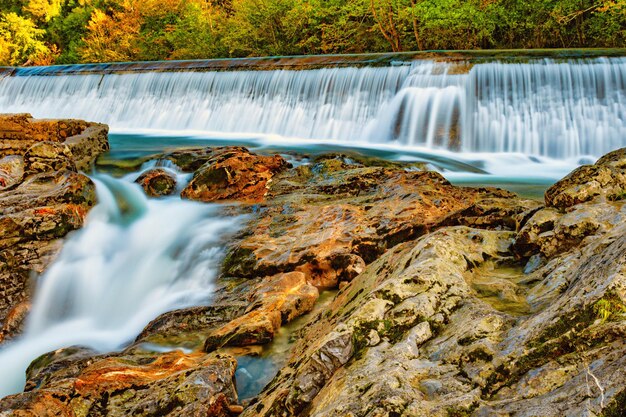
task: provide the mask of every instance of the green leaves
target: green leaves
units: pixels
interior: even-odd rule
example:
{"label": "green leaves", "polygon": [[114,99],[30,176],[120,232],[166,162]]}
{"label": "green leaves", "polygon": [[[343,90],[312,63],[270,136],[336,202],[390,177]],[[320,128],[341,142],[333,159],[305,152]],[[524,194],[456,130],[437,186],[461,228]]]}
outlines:
{"label": "green leaves", "polygon": [[418,50],[497,48],[596,47],[623,47],[626,43],[626,0],[0,0],[0,64],[11,65],[139,60],[153,60],[278,55],[376,52]]}

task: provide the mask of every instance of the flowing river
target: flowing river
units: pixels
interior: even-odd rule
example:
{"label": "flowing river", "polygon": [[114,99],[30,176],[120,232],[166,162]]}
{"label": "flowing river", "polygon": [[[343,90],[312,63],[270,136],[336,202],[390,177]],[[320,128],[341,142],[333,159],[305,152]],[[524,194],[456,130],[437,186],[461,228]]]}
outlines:
{"label": "flowing river", "polygon": [[[390,159],[424,161],[456,182],[537,185],[542,189],[578,165],[626,144],[626,58],[591,58],[508,60],[393,60],[372,66],[361,64],[293,69],[248,68],[249,60],[232,61],[231,71],[203,69],[200,61],[191,72],[186,67],[162,68],[154,64],[49,67],[0,71],[0,113],[27,112],[38,118],[78,118],[110,124],[111,160],[139,157],[172,146],[242,144],[261,152],[302,153],[349,150]],[[69,236],[59,258],[38,281],[33,307],[24,336],[0,349],[0,397],[22,390],[27,364],[44,352],[77,344],[101,351],[117,350],[132,341],[147,323],[163,312],[208,302],[220,264],[225,240],[241,227],[242,219],[225,216],[219,205],[203,205],[172,198],[149,201],[131,177],[116,179],[104,174],[94,174],[99,202],[89,215],[85,227]]]}

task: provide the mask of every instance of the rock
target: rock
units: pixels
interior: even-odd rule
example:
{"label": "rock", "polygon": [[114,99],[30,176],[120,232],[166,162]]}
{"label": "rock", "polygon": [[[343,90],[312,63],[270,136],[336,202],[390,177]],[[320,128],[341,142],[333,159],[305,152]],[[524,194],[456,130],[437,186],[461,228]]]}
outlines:
{"label": "rock", "polygon": [[545,198],[547,206],[563,209],[602,197],[609,200],[620,200],[626,198],[626,164],[624,163],[626,148],[609,153],[602,158],[594,165],[585,165],[578,168],[563,179],[555,184],[546,191]]}
{"label": "rock", "polygon": [[[595,415],[622,406],[624,393],[623,368],[626,363],[626,223],[616,218],[626,204],[614,203],[612,215],[599,208],[604,202],[579,205],[580,214],[587,205],[589,218],[599,224],[608,224],[602,231],[562,248],[526,278],[520,270],[518,279],[509,282],[531,298],[542,299],[522,315],[490,301],[474,290],[475,274],[483,274],[489,262],[504,266],[514,261],[512,243],[517,233],[506,231],[486,231],[462,227],[442,228],[415,241],[398,245],[373,262],[334,299],[327,314],[318,316],[300,334],[287,365],[244,412],[244,416],[280,416],[284,414],[306,416],[348,415],[354,416],[389,415],[497,415],[546,416],[581,415],[588,410]],[[528,222],[528,235],[541,236],[543,227],[562,230],[558,234],[565,237],[566,216],[550,209]],[[330,340],[343,340],[331,352],[320,350]],[[568,277],[565,286],[553,284],[559,276]]]}
{"label": "rock", "polygon": [[69,135],[63,143],[68,147],[71,152],[73,160],[78,170],[84,171],[88,171],[94,163],[98,156],[109,150],[108,133],[108,126],[101,124],[89,123],[81,133]]}
{"label": "rock", "polygon": [[[515,194],[502,190],[499,196],[491,198],[486,198],[479,201],[464,209],[451,214],[442,224],[446,226],[456,226],[460,225],[479,228],[499,230],[517,230],[525,224],[529,217],[543,206],[537,201],[517,198]],[[486,195],[491,190],[484,189]]]}
{"label": "rock", "polygon": [[31,303],[28,301],[23,301],[12,308],[5,317],[3,326],[0,330],[0,344],[6,340],[10,340],[13,336],[22,332],[26,318],[31,308]]}
{"label": "rock", "polygon": [[223,346],[244,346],[268,343],[272,341],[280,326],[290,322],[308,312],[313,308],[319,295],[318,290],[307,283],[304,274],[297,272],[292,272],[269,277],[243,281],[235,285],[229,282],[231,279],[219,281],[224,287],[217,289],[210,306],[189,308],[163,314],[148,325],[138,337],[136,342],[147,342],[168,345],[177,344],[193,349],[203,348],[207,351],[212,351]]}
{"label": "rock", "polygon": [[71,152],[67,146],[58,142],[42,141],[34,144],[25,152],[24,157],[27,175],[45,172],[53,172],[63,170],[76,171],[76,167],[73,161]]}
{"label": "rock", "polygon": [[577,246],[585,239],[590,239],[604,234],[626,220],[626,210],[622,204],[602,202],[592,202],[584,205],[571,207],[565,215],[554,208],[547,208],[537,211],[521,230],[518,234],[513,248],[517,256],[525,259],[535,255],[540,255],[549,258],[567,251]]}
{"label": "rock", "polygon": [[208,162],[210,162],[216,154],[228,149],[235,150],[242,150],[245,148],[237,147],[227,147],[215,148],[205,147],[203,148],[192,148],[173,151],[160,156],[161,158],[166,159],[172,162],[185,172],[195,172]]}
{"label": "rock", "polygon": [[28,299],[28,287],[29,277],[32,272],[41,273],[61,247],[56,240],[65,236],[68,232],[81,227],[90,208],[94,206],[96,201],[95,186],[87,176],[69,171],[60,171],[31,176],[12,190],[0,193],[0,260],[0,321],[4,323],[7,314],[12,308]]}
{"label": "rock", "polygon": [[134,181],[139,184],[144,190],[148,196],[155,197],[159,197],[173,194],[176,188],[176,178],[173,174],[166,170],[161,168],[155,168],[144,172]]}
{"label": "rock", "polygon": [[22,156],[16,155],[9,155],[0,159],[0,191],[4,189],[9,188],[21,182],[24,175],[24,160]]}
{"label": "rock", "polygon": [[[450,377],[429,371],[428,355],[420,353],[441,330],[441,325],[471,297],[472,291],[464,277],[465,273],[487,258],[499,258],[513,240],[513,232],[489,232],[457,227],[442,229],[413,242],[398,245],[373,263],[333,300],[328,314],[315,320],[296,344],[288,364],[259,397],[256,405],[245,411],[243,415],[276,416],[286,408],[291,415],[349,415],[362,416],[395,412],[399,415],[413,402],[420,403],[424,396],[419,389],[420,381],[428,379],[447,380],[445,389],[449,391],[453,385]],[[500,330],[506,328],[508,320],[498,320],[502,313],[491,311],[477,300],[476,304],[484,311],[478,315],[485,323],[498,322]],[[426,403],[407,415],[428,415],[437,408]],[[466,325],[458,338],[470,339],[468,331],[478,328]],[[449,400],[447,407],[465,401],[463,395]],[[448,365],[441,364],[440,372],[454,374]],[[492,330],[486,325],[483,335]],[[435,372],[440,370],[432,363]]]}
{"label": "rock", "polygon": [[128,415],[149,416],[170,416],[193,415],[226,417],[239,410],[234,380],[236,361],[231,356],[220,354],[184,354],[176,351],[162,354],[120,354],[95,356],[81,348],[46,355],[37,369],[37,385],[31,382],[29,387],[38,389],[0,399],[0,413],[4,416],[44,415],[73,416],[124,416]]}
{"label": "rock", "polygon": [[69,153],[74,166],[79,170],[87,170],[99,155],[109,149],[108,138],[108,128],[105,124],[91,123],[80,120],[35,120],[28,114],[0,115],[0,158],[9,155],[23,155],[35,144],[41,142],[51,142],[64,145]]}
{"label": "rock", "polygon": [[[271,184],[266,200],[253,217],[248,227],[248,232],[230,249],[224,264],[224,273],[229,276],[250,278],[297,270],[306,274],[308,282],[320,288],[336,288],[341,281],[351,281],[368,264],[399,243],[414,239],[444,225],[461,223],[461,213],[473,207],[490,207],[489,221],[472,223],[487,228],[502,229],[515,228],[526,215],[527,211],[536,209],[537,203],[513,198],[512,194],[504,190],[455,187],[437,173],[349,165],[342,160],[330,159],[311,166],[303,166],[277,174]],[[480,218],[479,209],[474,209],[472,216]],[[507,198],[513,201],[502,202]]]}
{"label": "rock", "polygon": [[96,157],[108,147],[107,126],[72,120],[34,120],[28,115],[0,115],[0,193],[0,323],[2,327],[0,341],[10,339],[15,333],[20,331],[30,292],[28,285],[32,273],[41,273],[60,249],[60,240],[70,231],[81,227],[88,211],[96,203],[95,186],[88,177],[77,173],[77,169],[87,169]]}
{"label": "rock", "polygon": [[181,197],[205,202],[229,200],[252,202],[257,202],[262,200],[267,192],[267,185],[274,175],[287,167],[287,163],[281,156],[259,156],[252,153],[243,148],[223,148],[220,152],[215,152],[207,162],[196,171],[192,180],[182,192]]}
{"label": "rock", "polygon": [[243,346],[268,343],[273,340],[275,334],[283,323],[287,323],[311,310],[319,295],[317,288],[307,283],[305,275],[300,272],[291,272],[270,277],[260,281],[257,285],[249,299],[249,305],[242,316],[235,318],[224,325],[211,331],[206,340],[204,346],[204,351],[210,351],[223,346]]}

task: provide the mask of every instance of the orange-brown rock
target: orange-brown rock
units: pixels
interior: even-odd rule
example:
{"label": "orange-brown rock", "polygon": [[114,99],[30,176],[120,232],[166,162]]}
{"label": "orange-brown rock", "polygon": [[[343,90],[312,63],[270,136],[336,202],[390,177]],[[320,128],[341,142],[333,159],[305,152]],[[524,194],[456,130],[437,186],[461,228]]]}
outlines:
{"label": "orange-brown rock", "polygon": [[71,154],[71,159],[79,170],[87,170],[98,155],[108,149],[108,128],[105,124],[92,123],[79,120],[34,120],[30,114],[0,114],[0,158],[9,155],[24,155],[29,148],[39,142],[51,142],[63,144]]}
{"label": "orange-brown rock", "polygon": [[253,202],[261,201],[267,193],[269,183],[274,175],[288,166],[287,162],[280,156],[260,156],[250,152],[246,148],[234,147],[223,148],[218,152],[214,152],[207,162],[196,171],[193,178],[180,195],[184,198],[206,202],[230,200]]}
{"label": "orange-brown rock", "polygon": [[307,283],[305,274],[298,272],[291,272],[278,275],[261,280],[252,291],[248,306],[242,315],[211,331],[205,341],[204,350],[211,351],[222,346],[243,346],[268,343],[273,340],[275,334],[283,323],[287,323],[300,316],[312,309],[319,295],[317,288]]}
{"label": "orange-brown rock", "polygon": [[175,191],[176,185],[176,179],[174,175],[166,170],[161,168],[154,168],[156,169],[151,169],[143,173],[134,181],[139,184],[144,190],[148,196],[155,197],[159,197],[169,195]]}
{"label": "orange-brown rock", "polygon": [[124,353],[108,356],[90,356],[70,348],[66,356],[61,351],[45,355],[45,365],[29,373],[29,380],[38,379],[38,385],[26,383],[28,388],[37,386],[36,390],[7,397],[0,401],[0,414],[4,416],[43,416],[50,415],[66,417],[85,416],[203,416],[226,417],[231,415],[231,408],[236,409],[238,399],[234,383],[236,360],[230,356],[222,354],[185,354],[177,351],[161,354],[145,353]]}
{"label": "orange-brown rock", "polygon": [[[81,227],[88,211],[95,203],[95,186],[88,177],[78,173],[77,169],[87,169],[99,154],[108,148],[107,126],[74,120],[35,120],[25,115],[0,115],[0,200],[0,325],[3,329],[1,341],[10,337],[11,333],[20,329],[19,310],[15,307],[28,301],[28,283],[32,273],[41,273],[60,248],[60,239],[70,231]],[[6,314],[13,309],[11,319],[6,321]]]}
{"label": "orange-brown rock", "polygon": [[19,155],[8,155],[0,159],[0,190],[3,190],[21,182],[24,175],[24,170],[25,166],[23,157]]}
{"label": "orange-brown rock", "polygon": [[29,301],[25,301],[18,304],[11,309],[6,316],[2,327],[0,330],[0,343],[11,338],[12,336],[21,332],[25,323],[26,318],[31,308],[31,304]]}
{"label": "orange-brown rock", "polygon": [[[417,172],[398,169],[348,164],[339,160],[326,160],[312,166],[302,166],[277,175],[271,184],[266,203],[250,223],[247,234],[231,250],[225,261],[225,274],[236,277],[253,277],[297,270],[305,274],[309,283],[321,288],[336,288],[340,281],[350,281],[387,249],[405,241],[414,239],[442,225],[473,223],[479,227],[511,230],[526,217],[524,213],[536,209],[539,203],[532,201],[511,198],[515,196],[507,191],[491,188],[470,188],[453,186],[439,174],[432,172]],[[490,216],[481,222],[480,212],[489,210]],[[471,216],[453,216],[470,212]]]}

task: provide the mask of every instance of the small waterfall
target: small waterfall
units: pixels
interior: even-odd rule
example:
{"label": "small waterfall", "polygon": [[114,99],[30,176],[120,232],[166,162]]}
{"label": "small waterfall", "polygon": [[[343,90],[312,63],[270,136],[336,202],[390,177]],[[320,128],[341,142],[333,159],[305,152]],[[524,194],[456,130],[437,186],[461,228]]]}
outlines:
{"label": "small waterfall", "polygon": [[222,247],[225,236],[236,231],[241,219],[224,217],[219,214],[219,207],[184,201],[178,199],[148,200],[139,187],[128,182],[103,176],[95,179],[97,185],[98,203],[89,214],[85,227],[68,238],[59,257],[39,280],[25,334],[20,339],[0,349],[0,397],[23,390],[24,372],[32,360],[48,351],[73,345],[87,346],[102,351],[114,350],[133,340],[147,323],[162,313],[186,306],[205,304],[210,298],[223,253]]}
{"label": "small waterfall", "polygon": [[[526,62],[438,62],[433,61],[393,62],[386,66],[342,67],[294,70],[288,69],[190,72],[135,71],[123,73],[124,65],[135,70],[138,64],[117,64],[109,73],[99,67],[66,66],[57,71],[54,67],[31,70],[16,70],[13,75],[0,78],[0,112],[30,112],[36,117],[72,117],[109,123],[113,131],[134,130],[165,130],[210,132],[214,134],[268,134],[344,142],[388,143],[469,152],[504,152],[567,159],[585,155],[598,156],[626,144],[626,58],[590,58],[561,60],[531,59]],[[237,64],[246,69],[246,59]]]}

